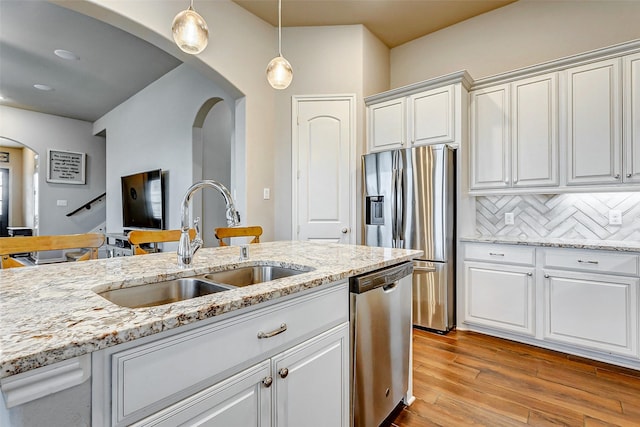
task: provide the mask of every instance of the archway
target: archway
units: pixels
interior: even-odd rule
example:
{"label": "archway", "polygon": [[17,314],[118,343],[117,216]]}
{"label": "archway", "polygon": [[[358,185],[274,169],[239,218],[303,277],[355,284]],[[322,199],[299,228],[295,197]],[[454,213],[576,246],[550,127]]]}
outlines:
{"label": "archway", "polygon": [[33,234],[37,234],[38,218],[38,153],[20,142],[15,140],[0,136],[0,236],[8,236],[7,227],[25,227],[32,230]]}
{"label": "archway", "polygon": [[[233,139],[234,117],[233,110],[220,98],[211,98],[204,103],[198,112],[194,121],[193,134],[193,180],[211,179],[221,183],[231,190],[233,196],[234,182],[233,147],[234,143]],[[226,226],[225,211],[225,206],[223,198],[214,192],[204,191],[199,205],[194,199],[194,212],[200,212],[201,222],[201,231],[205,247],[216,247],[218,243],[214,236],[214,228]]]}

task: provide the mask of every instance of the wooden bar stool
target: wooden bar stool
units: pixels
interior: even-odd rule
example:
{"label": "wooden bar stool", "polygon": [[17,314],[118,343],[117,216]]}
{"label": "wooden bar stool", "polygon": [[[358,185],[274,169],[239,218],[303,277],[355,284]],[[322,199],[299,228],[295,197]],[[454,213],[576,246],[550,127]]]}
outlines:
{"label": "wooden bar stool", "polygon": [[62,235],[30,236],[4,237],[0,238],[0,253],[2,269],[26,266],[10,256],[16,254],[43,251],[73,249],[89,249],[87,252],[76,258],[77,261],[81,261],[98,258],[98,248],[104,244],[105,238],[104,234],[98,233],[88,233],[84,234]]}
{"label": "wooden bar stool", "polygon": [[[127,237],[132,246],[133,255],[141,255],[151,253],[140,246],[144,244],[154,244],[168,242],[177,242],[180,240],[181,230],[175,229],[177,230],[135,230],[128,233]],[[189,229],[190,238],[193,240],[196,234],[195,229]]]}
{"label": "wooden bar stool", "polygon": [[227,246],[229,245],[222,240],[226,238],[241,237],[254,237],[249,243],[251,244],[260,242],[260,239],[259,239],[263,232],[262,226],[247,226],[245,227],[221,227],[215,229],[215,236],[219,241],[219,246]]}

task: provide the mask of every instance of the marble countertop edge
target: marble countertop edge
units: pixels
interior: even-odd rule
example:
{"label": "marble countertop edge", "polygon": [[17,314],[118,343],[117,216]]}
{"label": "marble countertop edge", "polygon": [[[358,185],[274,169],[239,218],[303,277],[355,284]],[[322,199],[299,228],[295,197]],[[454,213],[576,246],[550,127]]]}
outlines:
{"label": "marble countertop edge", "polygon": [[479,236],[463,236],[458,239],[463,242],[474,242],[504,244],[509,244],[546,247],[571,248],[580,249],[603,250],[627,252],[640,252],[640,241],[620,241],[606,240],[584,239],[543,238],[525,238],[505,236],[489,236],[481,235]]}

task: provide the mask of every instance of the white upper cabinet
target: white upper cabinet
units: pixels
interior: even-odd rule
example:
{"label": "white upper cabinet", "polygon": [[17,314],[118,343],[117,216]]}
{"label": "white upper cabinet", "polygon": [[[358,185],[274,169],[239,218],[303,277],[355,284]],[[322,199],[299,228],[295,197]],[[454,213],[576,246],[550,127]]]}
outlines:
{"label": "white upper cabinet", "polygon": [[459,144],[462,133],[462,109],[466,104],[467,89],[471,80],[469,75],[465,71],[454,73],[430,80],[399,88],[365,98],[367,118],[367,152],[373,152],[434,144],[448,143]]}
{"label": "white upper cabinet", "polygon": [[558,126],[557,114],[558,104],[557,73],[553,73],[474,91],[471,95],[471,190],[500,189],[524,187],[557,186],[559,182],[558,175]]}
{"label": "white upper cabinet", "polygon": [[367,108],[368,124],[368,131],[369,151],[379,151],[397,148],[403,148],[406,144],[406,105],[405,98],[399,98],[371,105]]}
{"label": "white upper cabinet", "polygon": [[494,87],[475,91],[471,93],[471,148],[470,163],[471,189],[486,189],[507,188],[511,186],[511,167],[509,135],[510,129],[509,105],[510,99],[509,93],[510,89],[509,85],[501,85]]}
{"label": "white upper cabinet", "polygon": [[567,185],[608,184],[621,182],[621,131],[620,68],[620,59],[612,59],[569,69],[567,75]]}
{"label": "white upper cabinet", "polygon": [[625,166],[623,178],[625,182],[640,183],[640,54],[635,54],[623,58],[623,86],[624,136],[624,156],[625,160],[624,165]]}
{"label": "white upper cabinet", "polygon": [[517,81],[511,84],[512,98],[511,132],[513,181],[513,187],[550,186],[555,186],[559,184],[558,173],[558,96],[557,73],[545,75]]}
{"label": "white upper cabinet", "polygon": [[411,95],[408,99],[408,128],[409,139],[412,145],[425,145],[439,143],[446,143],[455,141],[454,124],[454,105],[454,89],[453,84],[445,87],[435,89]]}

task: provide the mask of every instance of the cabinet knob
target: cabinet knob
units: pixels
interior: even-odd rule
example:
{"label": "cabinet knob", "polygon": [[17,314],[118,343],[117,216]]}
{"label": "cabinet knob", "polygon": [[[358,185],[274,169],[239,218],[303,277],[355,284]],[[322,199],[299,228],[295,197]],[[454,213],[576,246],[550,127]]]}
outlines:
{"label": "cabinet knob", "polygon": [[549,278],[550,277],[547,273],[546,275],[545,273],[544,278]]}
{"label": "cabinet knob", "polygon": [[632,176],[631,172],[630,174],[629,172],[626,176],[627,178],[631,178]]}
{"label": "cabinet knob", "polygon": [[265,387],[269,388],[272,385],[273,379],[271,376],[267,376],[269,377],[265,377],[262,381],[262,383]]}
{"label": "cabinet knob", "polygon": [[620,174],[617,174],[615,175],[614,176],[615,179],[620,179]]}
{"label": "cabinet knob", "polygon": [[527,276],[532,277],[533,273],[529,272],[528,271]]}
{"label": "cabinet knob", "polygon": [[278,372],[281,378],[285,378],[287,377],[289,372],[287,368],[283,368],[278,371]]}
{"label": "cabinet knob", "polygon": [[349,230],[347,227],[343,227],[341,230],[341,231],[343,234],[347,234]]}

